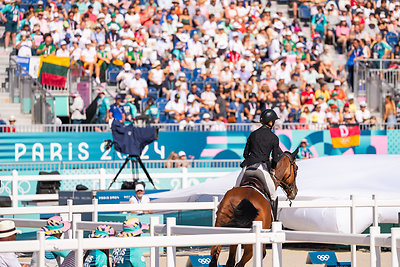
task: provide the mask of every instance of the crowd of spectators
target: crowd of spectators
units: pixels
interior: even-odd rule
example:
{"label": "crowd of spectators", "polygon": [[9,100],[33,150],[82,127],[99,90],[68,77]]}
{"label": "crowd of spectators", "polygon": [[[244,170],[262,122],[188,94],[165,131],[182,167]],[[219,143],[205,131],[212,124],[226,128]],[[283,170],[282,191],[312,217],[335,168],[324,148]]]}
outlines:
{"label": "crowd of spectators", "polygon": [[[13,45],[21,56],[40,55],[70,56],[73,62],[79,62],[86,68],[98,83],[107,81],[106,72],[111,68],[119,68],[120,72],[116,78],[121,106],[130,104],[132,122],[138,114],[147,113],[156,122],[180,122],[184,128],[191,123],[210,120],[213,124],[257,121],[262,109],[273,108],[280,118],[279,123],[289,122],[310,123],[367,123],[374,122],[364,101],[358,104],[352,92],[354,61],[363,58],[400,58],[399,44],[387,39],[389,33],[400,33],[399,21],[400,7],[398,2],[350,0],[326,1],[290,1],[294,12],[292,17],[272,7],[270,1],[216,0],[115,1],[71,0],[40,1],[22,10],[18,2],[7,0],[0,17],[6,22],[5,46],[9,46],[9,39],[13,38]],[[308,4],[312,15],[310,31],[304,27],[298,18],[299,10]],[[347,63],[339,66],[334,63],[336,52],[347,58]],[[106,105],[99,121],[103,123],[108,119],[110,104]],[[397,115],[395,104],[389,115],[391,120]],[[99,102],[99,109],[104,109],[104,97]],[[116,113],[124,113],[124,107]],[[125,114],[120,120],[127,120]]]}

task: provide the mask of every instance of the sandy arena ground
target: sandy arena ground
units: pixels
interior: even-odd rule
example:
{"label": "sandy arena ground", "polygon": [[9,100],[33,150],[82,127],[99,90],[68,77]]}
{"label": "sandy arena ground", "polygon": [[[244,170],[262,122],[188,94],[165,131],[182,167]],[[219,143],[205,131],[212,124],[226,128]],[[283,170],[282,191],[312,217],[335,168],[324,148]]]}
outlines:
{"label": "sandy arena ground", "polygon": [[[318,249],[312,248],[308,249],[292,248],[283,249],[283,267],[321,267],[326,266],[321,264],[308,264],[306,263],[308,252],[317,251],[324,251],[335,250],[331,247],[324,249]],[[203,250],[196,252],[187,250],[186,252],[177,252],[177,267],[186,267],[188,263],[189,255],[209,255],[207,250]],[[363,249],[357,249],[357,266],[364,267],[370,266],[370,257],[369,250]],[[336,254],[339,262],[348,261],[350,262],[351,258],[350,251],[344,250],[336,250]],[[381,252],[381,267],[387,267],[391,266],[391,255],[390,251]],[[263,261],[263,266],[272,266],[271,250],[269,249],[266,256]],[[225,264],[228,257],[228,250],[224,249],[221,253],[219,260],[219,264]],[[166,256],[160,256],[160,266],[166,266]],[[146,257],[146,265],[150,267],[150,262],[148,257]],[[253,266],[251,261],[245,265],[249,267]]]}

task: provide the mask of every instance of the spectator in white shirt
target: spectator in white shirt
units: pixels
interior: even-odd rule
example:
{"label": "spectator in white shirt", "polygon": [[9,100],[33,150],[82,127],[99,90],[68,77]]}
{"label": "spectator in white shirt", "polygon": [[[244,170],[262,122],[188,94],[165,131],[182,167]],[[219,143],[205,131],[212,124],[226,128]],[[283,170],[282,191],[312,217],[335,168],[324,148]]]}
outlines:
{"label": "spectator in white shirt", "polygon": [[139,102],[143,99],[147,97],[148,93],[148,88],[146,80],[140,77],[142,73],[138,68],[135,72],[134,78],[133,79],[129,79],[126,81],[126,85],[129,90],[130,93],[135,100],[135,104],[138,109],[140,108],[140,104]]}
{"label": "spectator in white shirt", "polygon": [[[129,203],[132,204],[147,204],[151,202],[148,196],[143,194],[145,194],[145,190],[144,183],[142,182],[140,182],[136,184],[135,189],[135,195],[130,198]],[[142,214],[150,214],[153,212],[151,211],[131,211],[131,213]]]}
{"label": "spectator in white shirt", "polygon": [[367,110],[366,106],[367,106],[365,102],[361,102],[360,105],[360,110],[357,110],[355,114],[356,121],[359,123],[369,123],[369,122],[371,118],[370,112]]}
{"label": "spectator in white shirt", "polygon": [[92,44],[90,40],[87,40],[85,43],[85,49],[82,50],[81,55],[81,60],[84,64],[84,68],[85,66],[89,71],[89,76],[92,76],[94,70],[94,66],[97,61],[97,53],[95,48],[91,46],[93,45]]}
{"label": "spectator in white shirt", "polygon": [[205,34],[214,37],[217,28],[217,24],[215,20],[215,15],[211,14],[209,16],[209,20],[208,20],[203,24],[202,31]]}
{"label": "spectator in white shirt", "polygon": [[239,34],[237,32],[233,32],[232,34],[233,40],[230,40],[229,43],[228,48],[229,46],[229,50],[240,54],[243,55],[245,50],[244,49],[243,45],[241,41],[240,39],[239,41]]}
{"label": "spectator in white shirt", "polygon": [[81,55],[81,48],[79,47],[79,43],[77,39],[75,38],[74,37],[71,41],[72,45],[69,50],[70,56],[72,61],[76,61],[80,59]]}
{"label": "spectator in white shirt", "polygon": [[197,120],[201,118],[199,117],[200,111],[200,104],[195,100],[195,96],[192,94],[191,93],[188,97],[187,101],[187,105],[185,110],[186,112],[186,114],[190,114],[193,116],[193,120]]}
{"label": "spectator in white shirt", "polygon": [[287,67],[285,62],[282,62],[279,69],[277,69],[276,74],[276,80],[284,80],[285,84],[289,84],[291,80],[290,71]]}
{"label": "spectator in white shirt", "polygon": [[28,34],[26,31],[22,31],[20,35],[21,37],[21,38],[20,42],[17,43],[16,48],[17,50],[18,48],[18,56],[25,57],[31,57],[32,55],[31,49],[33,44],[30,37],[30,35],[28,39]]}
{"label": "spectator in white shirt", "polygon": [[215,94],[211,91],[211,84],[206,84],[205,87],[205,91],[201,94],[201,98],[203,101],[204,107],[210,111],[214,109],[216,98]]}
{"label": "spectator in white shirt", "polygon": [[179,131],[187,131],[193,129],[193,128],[195,125],[193,121],[193,115],[191,114],[187,114],[185,118],[179,122]]}
{"label": "spectator in white shirt", "polygon": [[179,122],[181,120],[185,117],[184,112],[185,114],[185,106],[183,102],[179,99],[181,98],[179,94],[176,94],[174,98],[174,100],[171,100],[166,104],[165,109],[165,113],[168,113],[169,117],[169,118],[173,119],[173,118]]}
{"label": "spectator in white shirt", "polygon": [[56,55],[58,57],[69,57],[70,55],[69,51],[67,49],[67,44],[65,40],[62,40],[60,44],[60,48],[57,50]]}
{"label": "spectator in white shirt", "polygon": [[[17,230],[16,230],[14,222],[10,220],[5,220],[0,222],[0,242],[15,241],[16,241],[17,234],[21,233],[21,231]],[[0,266],[21,267],[21,265],[19,262],[15,253],[0,253]]]}
{"label": "spectator in white shirt", "polygon": [[189,54],[196,58],[197,57],[202,57],[203,55],[203,48],[201,43],[199,40],[199,36],[198,34],[194,34],[193,37],[193,39],[189,40],[188,45],[188,50]]}
{"label": "spectator in white shirt", "polygon": [[116,78],[116,82],[120,82],[119,87],[121,90],[125,90],[127,87],[128,81],[132,79],[134,79],[134,75],[131,70],[131,66],[129,63],[125,63],[124,66],[124,70],[120,72]]}

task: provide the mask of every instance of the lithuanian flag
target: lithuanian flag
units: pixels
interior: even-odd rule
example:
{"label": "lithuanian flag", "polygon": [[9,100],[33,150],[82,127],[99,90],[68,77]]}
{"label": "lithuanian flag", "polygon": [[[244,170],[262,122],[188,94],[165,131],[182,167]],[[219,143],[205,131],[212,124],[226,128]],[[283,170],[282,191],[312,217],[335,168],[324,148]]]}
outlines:
{"label": "lithuanian flag", "polygon": [[38,79],[41,84],[44,85],[52,86],[56,87],[65,88],[67,79],[68,70],[70,66],[70,57],[61,57],[51,56],[45,57],[41,56],[39,68],[39,72]]}
{"label": "lithuanian flag", "polygon": [[331,126],[329,130],[330,132],[332,143],[333,148],[340,148],[358,146],[360,143],[360,129],[358,125],[356,124],[349,124],[347,125],[335,125]]}

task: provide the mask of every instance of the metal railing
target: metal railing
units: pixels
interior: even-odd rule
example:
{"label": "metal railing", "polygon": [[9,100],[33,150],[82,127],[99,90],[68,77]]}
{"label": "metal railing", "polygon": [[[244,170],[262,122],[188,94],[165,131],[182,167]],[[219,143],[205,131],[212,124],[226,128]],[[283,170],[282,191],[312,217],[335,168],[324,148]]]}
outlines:
{"label": "metal railing", "polygon": [[[124,164],[123,160],[110,161],[72,161],[50,162],[30,162],[0,163],[0,172],[9,172],[14,170],[19,171],[51,171],[56,170],[61,171],[79,169],[87,170],[108,169],[119,169]],[[239,168],[242,160],[238,159],[213,159],[211,160],[190,160],[182,161],[176,160],[172,162],[178,164],[183,163],[186,167],[188,164],[190,168]],[[166,163],[173,161],[161,160],[143,160],[145,167],[149,169],[159,169],[166,168]],[[133,168],[131,161],[129,161],[126,166],[127,170]]]}
{"label": "metal railing", "polygon": [[49,90],[41,85],[37,79],[32,77],[27,71],[26,69],[19,64],[14,56],[10,56],[10,64],[8,69],[9,83],[8,83],[11,101],[14,102],[17,98],[21,104],[21,111],[26,114],[27,110],[23,110],[25,101],[30,101],[30,110],[27,112],[33,114],[33,119],[34,123],[42,123],[47,124],[54,123],[56,118],[55,107],[55,97]]}
{"label": "metal railing", "polygon": [[[281,222],[272,222],[271,230],[263,229],[261,221],[254,221],[251,229],[207,227],[176,225],[176,218],[167,218],[167,224],[160,224],[158,217],[151,217],[150,226],[150,237],[134,237],[121,239],[113,237],[105,239],[97,239],[83,238],[83,228],[93,229],[96,223],[85,223],[77,222],[73,223],[73,235],[69,235],[67,239],[46,240],[43,231],[37,231],[37,240],[29,241],[16,241],[0,242],[0,252],[36,252],[39,266],[44,266],[45,256],[45,251],[71,250],[75,251],[75,266],[83,266],[83,250],[125,248],[150,247],[150,267],[159,267],[160,247],[166,247],[167,261],[167,267],[176,267],[176,247],[222,245],[232,245],[253,244],[253,266],[261,267],[263,259],[263,244],[272,243],[272,267],[282,266],[282,244],[296,242],[309,243],[341,244],[355,246],[370,246],[370,267],[381,266],[381,247],[390,247],[392,266],[400,266],[400,246],[399,242],[400,234],[400,228],[391,228],[391,234],[380,234],[380,227],[370,227],[370,234],[347,234],[295,231],[284,231]],[[351,262],[353,267],[357,267],[357,254],[352,249]],[[120,229],[121,224],[112,224]],[[239,248],[238,253],[240,258],[241,249]]]}
{"label": "metal railing", "polygon": [[356,96],[361,100],[366,100],[372,112],[379,112],[382,114],[384,111],[384,99],[386,95],[390,95],[395,96],[400,93],[399,89],[400,73],[400,59],[363,59],[354,61],[354,82],[353,86]]}
{"label": "metal railing", "polygon": [[[97,132],[110,131],[110,130],[107,124],[66,124],[58,126],[51,124],[33,124],[31,125],[12,125],[16,132],[33,132],[31,133],[40,132]],[[160,131],[171,132],[183,131],[186,132],[203,131],[201,132],[210,131],[214,131],[212,126],[199,123],[194,124],[191,128],[180,129],[179,123],[161,123],[157,124],[152,124],[148,125],[157,127]],[[324,130],[329,129],[329,124],[326,123],[322,124],[312,123],[308,124],[300,123],[285,123],[274,126],[274,130]],[[224,125],[224,131],[232,132],[245,131],[253,131],[261,125],[257,123],[228,123]],[[373,125],[369,124],[359,124],[360,130],[384,130],[389,128],[396,129],[400,129],[400,122],[393,125],[389,125],[385,123],[377,123]],[[11,126],[8,125],[0,125],[0,135],[3,129]],[[220,127],[217,131],[222,131]],[[138,127],[142,127],[140,124]]]}

